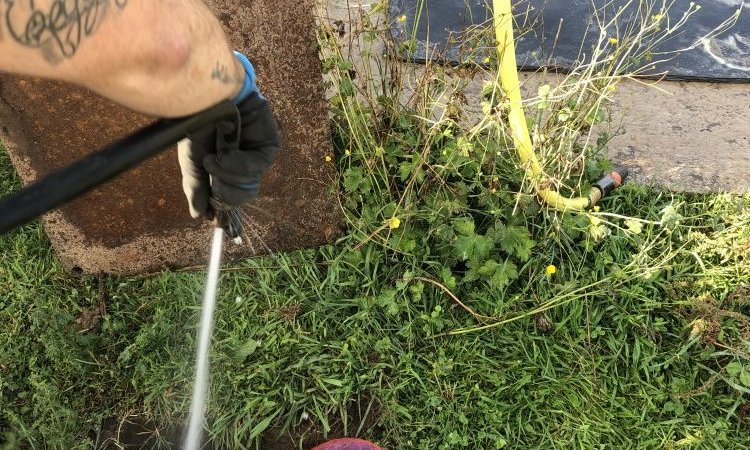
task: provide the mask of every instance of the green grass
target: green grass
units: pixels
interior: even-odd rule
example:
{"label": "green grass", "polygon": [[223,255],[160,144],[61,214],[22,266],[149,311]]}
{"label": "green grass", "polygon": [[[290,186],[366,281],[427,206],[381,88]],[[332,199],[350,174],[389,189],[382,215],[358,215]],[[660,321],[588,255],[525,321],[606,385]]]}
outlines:
{"label": "green grass", "polygon": [[[707,448],[750,448],[748,425],[750,383],[748,293],[750,282],[750,196],[677,194],[635,185],[626,186],[604,202],[599,213],[562,215],[539,205],[517,165],[503,126],[502,95],[489,83],[485,126],[468,131],[448,114],[432,119],[435,96],[450,90],[444,69],[437,67],[409,81],[420,88],[409,103],[402,85],[379,84],[336,51],[331,35],[322,34],[321,51],[336,96],[330,101],[347,234],[333,246],[246,261],[223,272],[215,333],[209,432],[218,448],[253,448],[259,434],[293,428],[299,436],[341,432],[369,438],[390,449]],[[62,270],[38,224],[0,238],[0,434],[7,448],[92,448],[104,419],[138,414],[151,421],[159,442],[167,429],[184,423],[188,407],[202,274],[166,272],[153,277],[71,277]],[[611,73],[605,84],[579,79],[559,89],[535,122],[541,131],[572,150],[562,155],[547,148],[546,165],[572,193],[599,175],[607,162],[596,156],[606,145],[606,136],[595,146],[581,144],[603,102],[599,95],[570,104],[582,91],[603,92],[618,76]],[[84,330],[75,320],[104,301],[107,310],[96,330]],[[6,156],[0,152],[0,194],[19,187]],[[386,79],[404,79],[411,75],[384,68]],[[551,264],[558,273],[545,274]]]}

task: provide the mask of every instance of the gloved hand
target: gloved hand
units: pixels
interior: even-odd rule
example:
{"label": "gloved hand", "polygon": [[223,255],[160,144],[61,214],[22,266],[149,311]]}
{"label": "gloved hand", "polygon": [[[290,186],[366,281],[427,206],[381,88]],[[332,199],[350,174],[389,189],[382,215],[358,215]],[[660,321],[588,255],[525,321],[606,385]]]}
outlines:
{"label": "gloved hand", "polygon": [[[274,161],[280,146],[280,138],[276,122],[267,100],[258,92],[252,67],[243,55],[237,54],[245,66],[247,77],[243,90],[236,100],[240,116],[239,147],[218,149],[217,138],[222,139],[217,133],[217,126],[211,126],[192,134],[178,144],[178,153],[183,179],[183,189],[188,200],[191,216],[195,218],[212,216],[209,198],[213,198],[225,205],[239,207],[251,201],[258,195],[261,179]],[[219,129],[223,133],[236,133],[231,124],[225,122],[218,127],[229,126],[230,129]]]}

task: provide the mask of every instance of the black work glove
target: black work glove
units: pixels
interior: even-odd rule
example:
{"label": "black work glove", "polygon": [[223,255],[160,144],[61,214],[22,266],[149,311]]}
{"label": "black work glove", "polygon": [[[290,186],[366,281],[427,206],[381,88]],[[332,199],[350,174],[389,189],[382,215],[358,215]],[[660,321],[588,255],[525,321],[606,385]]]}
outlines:
{"label": "black work glove", "polygon": [[[255,91],[238,105],[240,116],[239,147],[227,149],[217,144],[217,138],[222,139],[217,133],[217,126],[212,126],[192,134],[178,144],[178,154],[183,177],[183,188],[189,204],[191,216],[195,218],[214,216],[208,201],[210,197],[225,205],[235,207],[241,207],[257,197],[262,179],[274,160],[280,148],[280,138],[276,121],[267,100]],[[233,125],[227,122],[217,125],[220,131],[229,135],[236,132]]]}

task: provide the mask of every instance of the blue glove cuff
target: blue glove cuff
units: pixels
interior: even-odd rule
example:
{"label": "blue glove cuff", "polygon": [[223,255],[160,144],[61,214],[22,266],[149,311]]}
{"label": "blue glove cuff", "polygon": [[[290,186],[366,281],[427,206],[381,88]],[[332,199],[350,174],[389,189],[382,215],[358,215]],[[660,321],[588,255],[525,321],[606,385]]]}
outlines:
{"label": "blue glove cuff", "polygon": [[251,94],[255,93],[260,94],[260,92],[256,82],[256,76],[254,68],[247,56],[238,51],[234,51],[235,56],[243,66],[246,74],[244,83],[242,88],[233,101],[236,105],[238,105],[248,98]]}

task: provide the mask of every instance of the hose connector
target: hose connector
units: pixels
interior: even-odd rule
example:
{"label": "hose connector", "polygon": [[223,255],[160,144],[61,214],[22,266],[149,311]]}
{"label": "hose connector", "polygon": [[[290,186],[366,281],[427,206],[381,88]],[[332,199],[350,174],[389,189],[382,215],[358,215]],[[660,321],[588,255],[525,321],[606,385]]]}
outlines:
{"label": "hose connector", "polygon": [[626,180],[629,175],[629,171],[625,168],[615,168],[613,171],[592,185],[591,191],[589,195],[589,208],[593,208],[601,200],[610,194],[614,190],[620,187]]}

